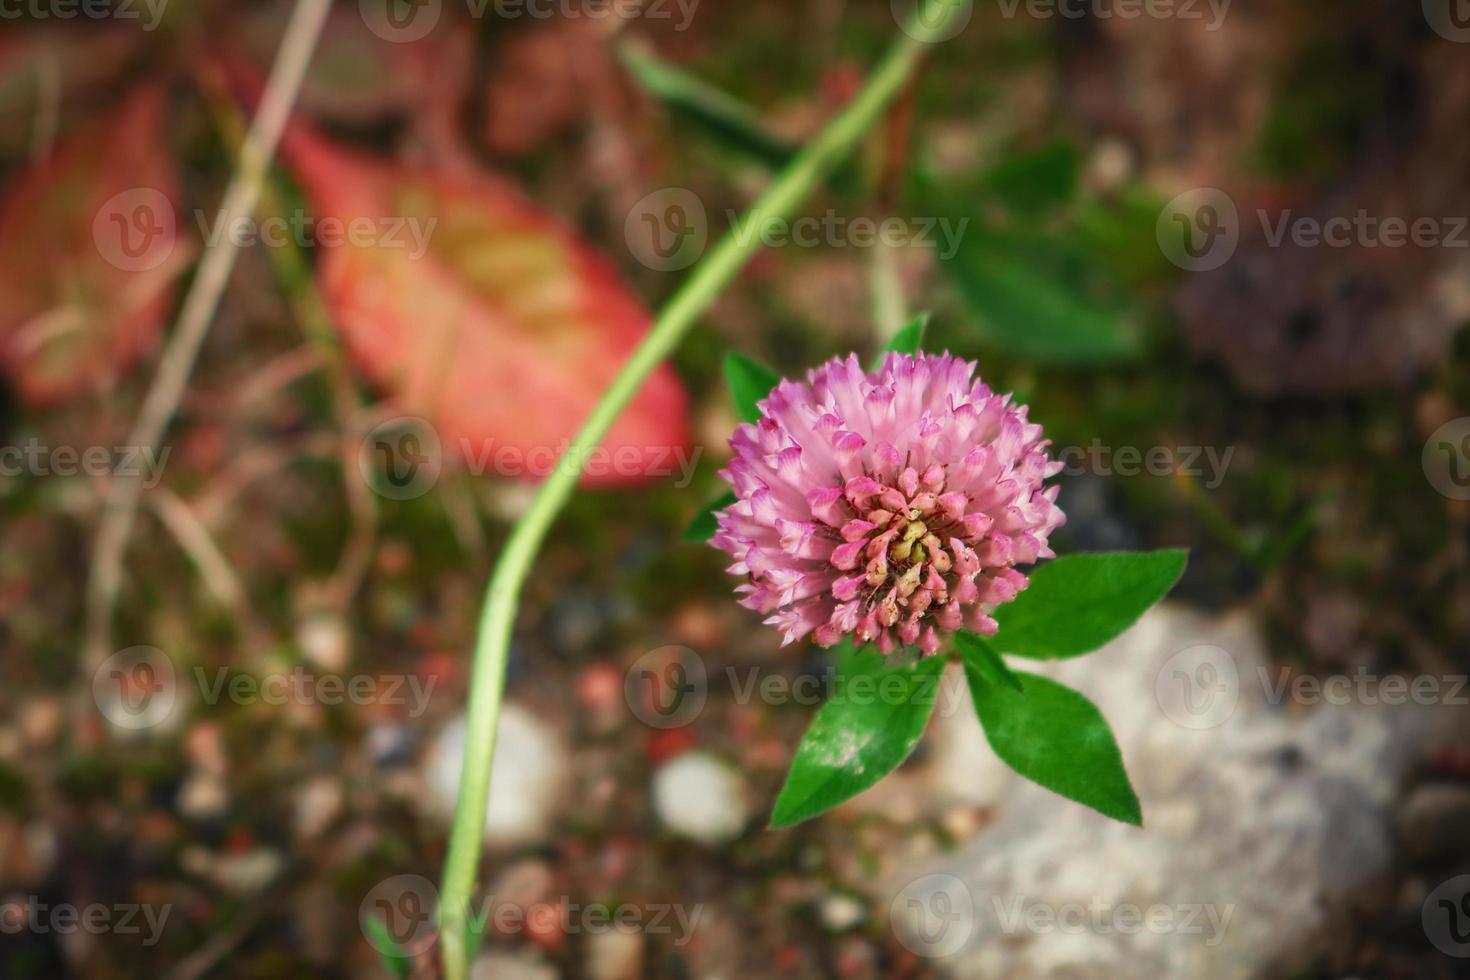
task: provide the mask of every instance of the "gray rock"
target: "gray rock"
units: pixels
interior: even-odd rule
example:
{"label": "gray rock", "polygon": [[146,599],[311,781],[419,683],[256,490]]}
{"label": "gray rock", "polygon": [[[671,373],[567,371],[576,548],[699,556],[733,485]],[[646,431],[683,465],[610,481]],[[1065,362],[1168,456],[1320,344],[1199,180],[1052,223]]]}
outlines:
{"label": "gray rock", "polygon": [[957,851],[888,881],[884,894],[896,938],[945,976],[1026,978],[1152,976],[1228,980],[1281,975],[1311,962],[1349,911],[1391,898],[1381,886],[1393,858],[1392,810],[1399,783],[1420,754],[1464,725],[1455,708],[1362,703],[1305,705],[1282,689],[1255,630],[1241,617],[1214,620],[1162,606],[1109,647],[1085,658],[1056,664],[1015,661],[1015,666],[1053,677],[1089,695],[1111,723],[1144,810],[1145,830],[1119,824],[1015,776],[990,752],[970,712],[939,710],[929,777],[938,795],[956,797],[998,808],[997,820]]}

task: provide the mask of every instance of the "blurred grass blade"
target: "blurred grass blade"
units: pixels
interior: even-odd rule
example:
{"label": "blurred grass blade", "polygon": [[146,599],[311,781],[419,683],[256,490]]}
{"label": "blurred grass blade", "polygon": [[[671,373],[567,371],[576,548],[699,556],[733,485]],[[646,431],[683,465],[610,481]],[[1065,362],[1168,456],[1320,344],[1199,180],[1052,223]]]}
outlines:
{"label": "blurred grass blade", "polygon": [[[381,919],[370,915],[363,918],[364,925],[372,934],[372,944],[377,949],[381,963],[390,975],[400,980],[408,980],[412,972],[412,956],[399,944],[393,938],[386,925]],[[394,952],[384,952],[390,949]]]}
{"label": "blurred grass blade", "polygon": [[798,145],[782,138],[765,127],[754,110],[722,90],[659,58],[638,42],[626,41],[618,46],[619,58],[641,88],[676,111],[698,123],[723,142],[754,157],[774,169],[780,169],[795,156],[799,149]]}

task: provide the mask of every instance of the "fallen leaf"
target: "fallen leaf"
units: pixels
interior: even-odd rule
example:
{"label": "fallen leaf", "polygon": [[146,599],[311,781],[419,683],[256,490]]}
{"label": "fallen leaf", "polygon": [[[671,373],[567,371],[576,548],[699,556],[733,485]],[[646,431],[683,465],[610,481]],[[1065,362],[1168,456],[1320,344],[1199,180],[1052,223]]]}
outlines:
{"label": "fallen leaf", "polygon": [[164,133],[164,91],[150,84],[134,92],[114,112],[91,121],[64,140],[50,156],[17,176],[0,206],[0,363],[11,376],[23,401],[39,407],[95,387],[134,365],[156,342],[173,301],[178,272],[189,260],[191,249],[179,239],[177,215],[178,180]]}
{"label": "fallen leaf", "polygon": [[[359,229],[337,244],[319,249],[317,273],[323,296],[353,362],[396,406],[433,423],[448,456],[483,474],[535,480],[544,477],[649,326],[650,316],[607,261],[509,184],[497,177],[375,160],[336,146],[298,124],[283,143],[284,158],[303,188],[319,228]],[[583,478],[590,485],[626,484],[678,474],[676,457],[688,444],[686,392],[670,368],[657,368],[619,419]]]}

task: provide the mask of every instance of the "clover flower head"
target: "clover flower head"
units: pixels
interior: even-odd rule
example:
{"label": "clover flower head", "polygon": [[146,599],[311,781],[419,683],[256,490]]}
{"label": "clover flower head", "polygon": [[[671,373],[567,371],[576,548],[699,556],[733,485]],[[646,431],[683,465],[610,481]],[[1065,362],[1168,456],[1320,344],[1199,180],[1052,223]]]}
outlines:
{"label": "clover flower head", "polygon": [[975,376],[975,364],[947,354],[890,354],[872,374],[863,371],[855,355],[830,361],[810,372],[805,383],[785,380],[760,404],[761,419],[738,427],[731,440],[733,459],[720,475],[733,486],[737,501],[716,514],[718,530],[711,543],[735,558],[729,572],[744,577],[741,604],[770,616],[764,621],[781,629],[785,645],[810,635],[825,648],[850,635],[860,644],[874,642],[885,655],[901,645],[916,645],[925,656],[938,650],[942,635],[963,629],[991,636],[997,627],[990,613],[1027,586],[1027,578],[1015,567],[1053,556],[1047,537],[1066,520],[1055,502],[1057,487],[1042,487],[1063,465],[1050,459],[1041,426],[1027,422],[1027,408],[994,393]]}

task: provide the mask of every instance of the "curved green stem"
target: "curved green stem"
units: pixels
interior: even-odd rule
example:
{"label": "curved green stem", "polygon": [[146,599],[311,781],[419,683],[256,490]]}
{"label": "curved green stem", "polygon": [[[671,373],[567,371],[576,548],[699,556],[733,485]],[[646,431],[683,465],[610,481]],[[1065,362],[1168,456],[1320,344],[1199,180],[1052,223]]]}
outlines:
{"label": "curved green stem", "polygon": [[748,228],[742,235],[729,234],[709,253],[659,315],[646,338],[630,357],[570,444],[565,463],[554,468],[510,536],[492,574],[480,620],[471,676],[464,763],[442,882],[439,921],[444,971],[447,980],[467,980],[469,904],[478,867],[508,649],[521,588],[552,522],[574,492],[583,461],[595,449],[651,371],[672,352],[688,330],[758,249],[770,225],[787,220],[840,160],[850,152],[912,72],[925,46],[940,38],[953,17],[968,5],[961,0],[931,0],[905,29],[906,36],[889,51],[855,99],[788,165],[751,207]]}

